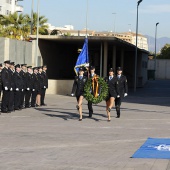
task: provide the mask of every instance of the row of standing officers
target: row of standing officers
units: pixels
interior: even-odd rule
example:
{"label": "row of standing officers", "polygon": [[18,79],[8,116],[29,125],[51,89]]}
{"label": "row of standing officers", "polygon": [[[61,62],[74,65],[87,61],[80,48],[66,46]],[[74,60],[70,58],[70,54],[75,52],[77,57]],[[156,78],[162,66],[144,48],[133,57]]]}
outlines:
{"label": "row of standing officers", "polygon": [[6,61],[4,61],[4,68],[1,63],[0,66],[0,94],[2,91],[2,95],[1,112],[4,113],[9,113],[16,110],[21,110],[25,108],[36,107],[43,105],[47,105],[44,102],[44,101],[46,90],[48,87],[48,78],[46,73],[47,67],[46,65],[40,67],[36,67],[32,68],[32,66],[28,66],[25,64],[19,64],[15,65],[15,63],[8,60]]}

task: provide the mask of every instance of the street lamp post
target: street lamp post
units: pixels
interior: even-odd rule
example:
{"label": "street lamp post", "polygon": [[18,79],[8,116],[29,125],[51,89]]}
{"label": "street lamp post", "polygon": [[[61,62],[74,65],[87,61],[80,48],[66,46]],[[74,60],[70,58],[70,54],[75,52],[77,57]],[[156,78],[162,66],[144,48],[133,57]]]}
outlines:
{"label": "street lamp post", "polygon": [[155,66],[154,67],[156,73],[156,47],[157,35],[157,27],[159,23],[159,22],[156,23],[155,32],[155,58],[154,56],[155,60]]}
{"label": "street lamp post", "polygon": [[140,4],[142,1],[143,0],[139,0],[137,3],[137,14],[136,27],[136,42],[135,55],[135,67],[134,80],[134,92],[136,92],[136,84],[137,70],[137,50],[138,46],[137,48],[138,42],[138,8]]}
{"label": "street lamp post", "polygon": [[38,38],[39,34],[39,4],[40,0],[38,0],[37,3],[37,29],[36,40],[37,38],[36,45],[36,50],[35,63],[36,67],[38,64],[38,46],[39,36]]}
{"label": "street lamp post", "polygon": [[114,16],[115,14],[114,21],[114,28],[113,32],[115,35],[115,27],[116,17],[116,13],[112,13]]}
{"label": "street lamp post", "polygon": [[32,0],[32,4],[31,13],[31,32],[30,32],[32,36],[33,34],[33,12],[34,4],[34,0]]}

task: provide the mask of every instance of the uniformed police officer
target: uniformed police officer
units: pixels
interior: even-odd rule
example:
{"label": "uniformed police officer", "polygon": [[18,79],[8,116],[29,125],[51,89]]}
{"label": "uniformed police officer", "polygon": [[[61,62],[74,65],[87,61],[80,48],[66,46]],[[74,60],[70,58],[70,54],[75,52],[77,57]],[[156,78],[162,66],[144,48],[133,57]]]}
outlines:
{"label": "uniformed police officer", "polygon": [[2,75],[1,75],[3,67],[2,63],[0,63],[0,99],[1,101],[1,97],[2,85]]}
{"label": "uniformed police officer", "polygon": [[[95,78],[93,77],[97,76],[95,72],[95,66],[90,66],[90,73],[89,78]],[[89,117],[92,117],[93,113],[93,110],[92,103],[88,101],[88,107],[89,113]],[[92,92],[93,94],[93,91]]]}
{"label": "uniformed police officer", "polygon": [[82,74],[84,74],[84,70],[81,66],[79,69],[79,75],[75,77],[75,80],[74,81],[72,90],[71,94],[73,97],[75,93],[75,95],[77,100],[77,105],[76,107],[79,112],[80,118],[79,116],[79,121],[82,121],[82,104],[84,96],[84,88],[85,84],[87,81],[87,77],[86,77]]}
{"label": "uniformed police officer", "polygon": [[46,106],[46,104],[44,102],[46,90],[48,87],[48,77],[46,72],[47,70],[47,65],[43,65],[43,69],[42,73],[43,79],[43,87],[41,93],[41,104],[42,106]]}
{"label": "uniformed police officer", "polygon": [[108,122],[109,121],[111,120],[110,113],[112,108],[114,104],[115,98],[117,97],[118,93],[117,82],[117,78],[114,74],[114,70],[115,69],[111,68],[109,70],[109,76],[107,77],[105,77],[105,81],[108,85],[108,97],[106,99],[106,110],[108,118]]}
{"label": "uniformed police officer", "polygon": [[41,97],[42,89],[44,89],[44,78],[42,74],[42,66],[39,66],[38,68],[38,72],[37,76],[38,74],[39,88],[37,94],[36,101],[36,105],[38,108],[41,104]]}
{"label": "uniformed police officer", "polygon": [[2,70],[2,74],[1,72],[2,78],[2,84],[3,94],[2,98],[1,111],[3,113],[10,113],[9,106],[9,100],[10,94],[10,90],[12,90],[11,83],[11,75],[9,71],[10,61],[11,60],[6,60],[8,61],[4,61],[5,66]]}
{"label": "uniformed police officer", "polygon": [[122,69],[123,68],[119,67],[117,69],[117,74],[118,90],[119,93],[115,100],[115,105],[117,114],[117,118],[120,118],[120,108],[122,99],[128,95],[128,87],[126,75],[125,77],[122,73]]}
{"label": "uniformed police officer", "polygon": [[27,68],[27,64],[21,64],[21,69],[20,74],[22,78],[24,85],[23,89],[21,93],[21,107],[24,108],[25,108],[24,102],[25,98],[26,86],[26,76]]}
{"label": "uniformed police officer", "polygon": [[26,81],[26,85],[25,100],[25,108],[29,108],[30,106],[30,100],[32,92],[34,80],[33,77],[33,71],[32,66],[27,66]]}
{"label": "uniformed police officer", "polygon": [[22,77],[20,73],[21,69],[21,65],[17,64],[16,66],[15,64],[15,70],[16,70],[14,74],[15,92],[14,90],[14,108],[15,110],[19,110],[23,109],[22,104],[23,101],[22,100],[21,96],[23,91],[24,85],[24,83]]}
{"label": "uniformed police officer", "polygon": [[12,89],[10,90],[9,103],[9,111],[14,111],[14,87],[15,89],[14,77],[15,67],[15,63],[14,62],[10,62],[9,71],[11,75],[11,85]]}
{"label": "uniformed police officer", "polygon": [[38,67],[34,67],[33,70],[33,86],[31,100],[31,107],[36,107],[36,98],[38,93],[39,87],[40,89],[40,84],[38,78]]}

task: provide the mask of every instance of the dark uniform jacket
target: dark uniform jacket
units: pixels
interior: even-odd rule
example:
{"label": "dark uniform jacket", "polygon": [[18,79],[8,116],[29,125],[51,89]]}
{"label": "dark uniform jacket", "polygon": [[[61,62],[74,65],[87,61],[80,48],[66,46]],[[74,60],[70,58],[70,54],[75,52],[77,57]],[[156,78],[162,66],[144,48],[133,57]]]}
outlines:
{"label": "dark uniform jacket", "polygon": [[118,87],[119,95],[122,99],[123,98],[125,93],[128,93],[128,87],[127,80],[126,76],[122,75],[121,76],[119,79],[117,75]]}
{"label": "dark uniform jacket", "polygon": [[42,73],[41,73],[43,77],[43,84],[47,89],[48,87],[48,77],[46,72],[42,71]]}
{"label": "dark uniform jacket", "polygon": [[24,83],[22,78],[20,74],[21,73],[15,72],[13,76],[14,76],[15,89],[15,91],[17,87],[20,91],[21,90],[24,88]]}
{"label": "dark uniform jacket", "polygon": [[9,90],[11,87],[11,75],[9,69],[8,70],[5,66],[2,70],[1,74],[2,78],[2,82],[3,90],[6,86]]}
{"label": "dark uniform jacket", "polygon": [[107,97],[112,97],[116,98],[119,92],[118,85],[117,77],[113,76],[114,77],[110,80],[109,81],[109,77],[105,77],[104,81],[105,79],[105,81],[108,85],[108,94],[109,96]]}
{"label": "dark uniform jacket", "polygon": [[40,83],[38,78],[38,74],[33,73],[33,89],[38,90],[40,90]]}
{"label": "dark uniform jacket", "polygon": [[28,72],[27,71],[25,78],[26,84],[26,88],[28,88],[33,89],[34,79],[33,74],[31,74]]}
{"label": "dark uniform jacket", "polygon": [[15,88],[14,75],[15,72],[10,69],[9,68],[9,72],[11,76],[11,86],[14,91]]}
{"label": "dark uniform jacket", "polygon": [[38,80],[40,85],[40,89],[43,89],[44,87],[44,75],[43,77],[42,73],[38,73],[37,76],[38,74]]}
{"label": "dark uniform jacket", "polygon": [[74,81],[72,90],[72,94],[75,94],[75,96],[81,96],[82,95],[83,97],[84,93],[84,88],[85,84],[87,81],[87,77],[83,76],[81,80],[79,76],[76,76]]}
{"label": "dark uniform jacket", "polygon": [[21,75],[23,81],[23,85],[24,85],[23,89],[26,89],[26,71],[25,73],[22,69],[19,74]]}
{"label": "dark uniform jacket", "polygon": [[0,91],[2,91],[2,70],[0,73]]}

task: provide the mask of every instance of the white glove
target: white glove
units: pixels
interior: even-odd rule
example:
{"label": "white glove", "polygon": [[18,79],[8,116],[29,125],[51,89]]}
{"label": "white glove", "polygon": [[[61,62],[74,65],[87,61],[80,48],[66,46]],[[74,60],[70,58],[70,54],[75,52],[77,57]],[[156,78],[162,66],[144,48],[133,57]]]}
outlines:
{"label": "white glove", "polygon": [[24,91],[24,89],[21,90]]}
{"label": "white glove", "polygon": [[32,91],[35,91],[35,89],[32,89]]}
{"label": "white glove", "polygon": [[89,67],[89,63],[87,63],[86,65],[85,63],[85,67]]}
{"label": "white glove", "polygon": [[6,88],[5,86],[5,90],[8,90],[7,86]]}
{"label": "white glove", "polygon": [[118,98],[120,98],[119,94],[117,97]]}
{"label": "white glove", "polygon": [[16,88],[16,91],[19,91],[19,88]]}
{"label": "white glove", "polygon": [[43,87],[46,89],[46,86]]}
{"label": "white glove", "polygon": [[10,88],[10,92],[11,91],[14,89]]}
{"label": "white glove", "polygon": [[129,94],[125,93],[124,96],[125,97]]}
{"label": "white glove", "polygon": [[71,95],[72,96],[74,96],[73,92]]}
{"label": "white glove", "polygon": [[31,88],[27,88],[28,92],[30,89]]}

